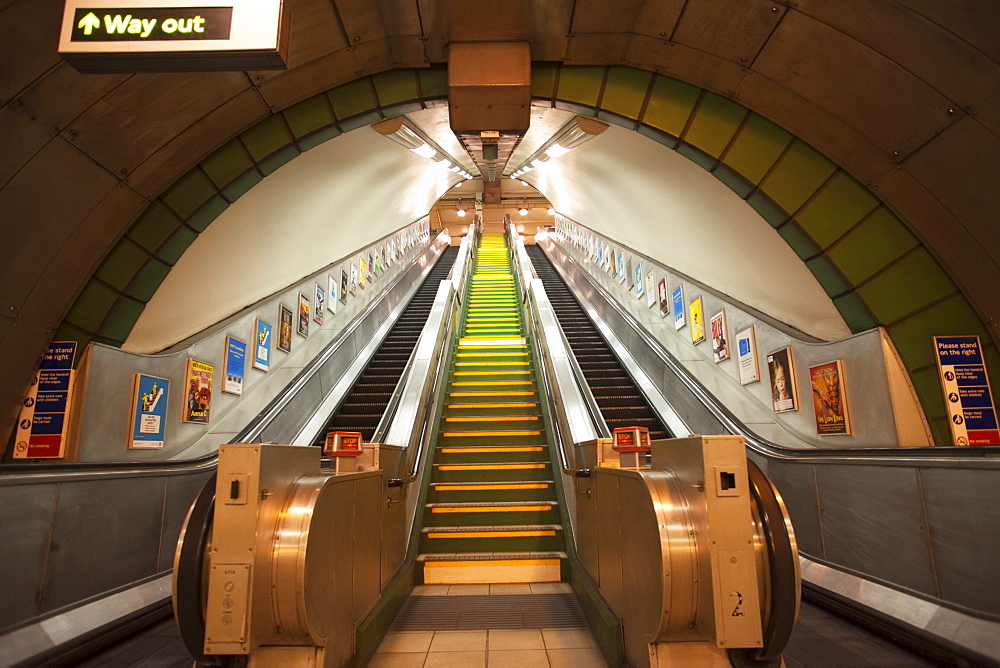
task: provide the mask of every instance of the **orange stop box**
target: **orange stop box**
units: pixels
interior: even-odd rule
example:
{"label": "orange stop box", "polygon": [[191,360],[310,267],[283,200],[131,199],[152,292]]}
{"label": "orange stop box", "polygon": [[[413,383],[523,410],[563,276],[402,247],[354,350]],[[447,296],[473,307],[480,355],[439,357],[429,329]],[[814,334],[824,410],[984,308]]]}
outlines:
{"label": "orange stop box", "polygon": [[326,456],[342,457],[347,456],[359,456],[362,452],[362,434],[359,432],[340,432],[334,431],[328,433],[324,444],[323,453]]}
{"label": "orange stop box", "polygon": [[613,449],[618,452],[650,452],[650,438],[648,428],[642,427],[623,427],[613,429],[614,441]]}

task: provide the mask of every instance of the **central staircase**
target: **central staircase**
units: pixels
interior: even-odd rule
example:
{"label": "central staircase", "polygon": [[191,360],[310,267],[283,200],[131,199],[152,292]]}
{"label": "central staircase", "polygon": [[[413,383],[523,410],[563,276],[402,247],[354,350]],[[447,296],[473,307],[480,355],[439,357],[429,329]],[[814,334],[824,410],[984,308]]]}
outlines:
{"label": "central staircase", "polygon": [[520,302],[504,234],[482,235],[466,299],[460,338],[452,356],[444,406],[437,436],[428,501],[424,510],[419,561],[424,584],[524,583],[560,581],[566,553],[548,443],[536,383],[533,359],[524,333]]}

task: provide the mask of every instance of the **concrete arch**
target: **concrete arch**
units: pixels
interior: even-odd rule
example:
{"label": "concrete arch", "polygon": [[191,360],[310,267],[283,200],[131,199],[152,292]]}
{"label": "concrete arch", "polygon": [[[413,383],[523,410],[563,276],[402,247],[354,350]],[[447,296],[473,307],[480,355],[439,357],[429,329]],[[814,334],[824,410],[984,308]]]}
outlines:
{"label": "concrete arch", "polygon": [[[911,375],[939,444],[949,440],[930,346],[930,335],[977,332],[988,343],[990,334],[956,284],[904,222],[866,186],[800,138],[731,99],[673,78],[640,69],[616,66],[593,67],[538,63],[533,68],[533,98],[553,105],[597,117],[633,130],[674,150],[710,172],[767,220],[806,264],[855,333],[879,324],[886,325]],[[157,287],[186,248],[227,206],[289,160],[333,137],[383,118],[441,103],[447,94],[445,69],[392,70],[335,87],[266,117],[206,157],[154,200],[107,255],[70,310],[56,337],[121,345]],[[996,349],[989,345],[990,360],[997,362]]]}

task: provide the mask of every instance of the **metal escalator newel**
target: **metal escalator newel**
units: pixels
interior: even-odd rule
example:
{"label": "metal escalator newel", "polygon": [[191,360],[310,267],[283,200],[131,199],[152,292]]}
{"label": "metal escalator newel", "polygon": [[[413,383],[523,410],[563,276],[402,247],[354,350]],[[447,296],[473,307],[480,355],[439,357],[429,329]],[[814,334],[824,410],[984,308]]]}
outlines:
{"label": "metal escalator newel", "polygon": [[619,454],[620,468],[627,468],[631,469],[644,468],[646,464],[646,453],[650,452],[650,442],[649,429],[645,427],[622,427],[613,429],[614,439],[613,450]]}
{"label": "metal escalator newel", "polygon": [[323,454],[334,458],[336,473],[357,472],[357,458],[363,454],[362,441],[362,434],[358,432],[344,432],[332,431],[327,434],[323,450]]}

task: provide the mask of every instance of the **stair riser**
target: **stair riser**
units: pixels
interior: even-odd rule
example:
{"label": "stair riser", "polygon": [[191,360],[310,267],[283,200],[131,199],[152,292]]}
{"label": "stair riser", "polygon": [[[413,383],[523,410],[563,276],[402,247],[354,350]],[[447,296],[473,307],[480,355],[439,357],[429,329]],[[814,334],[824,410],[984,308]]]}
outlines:
{"label": "stair riser", "polygon": [[554,536],[526,537],[509,537],[487,538],[483,537],[469,538],[429,538],[425,536],[420,540],[420,553],[458,553],[481,552],[562,551],[565,545],[560,532]]}
{"label": "stair riser", "polygon": [[471,512],[448,512],[440,513],[424,512],[424,527],[443,526],[479,526],[537,524],[557,524],[561,521],[557,505],[548,510],[540,511]]}
{"label": "stair riser", "polygon": [[468,482],[503,481],[552,480],[552,474],[551,466],[547,464],[540,468],[514,469],[458,470],[446,470],[436,466],[433,475],[433,480],[437,482]]}
{"label": "stair riser", "polygon": [[494,501],[547,501],[554,500],[553,488],[551,484],[544,489],[494,490],[470,491],[463,490],[457,491],[444,491],[440,489],[431,492],[428,496],[428,502],[435,503],[470,502],[480,502],[485,500]]}

